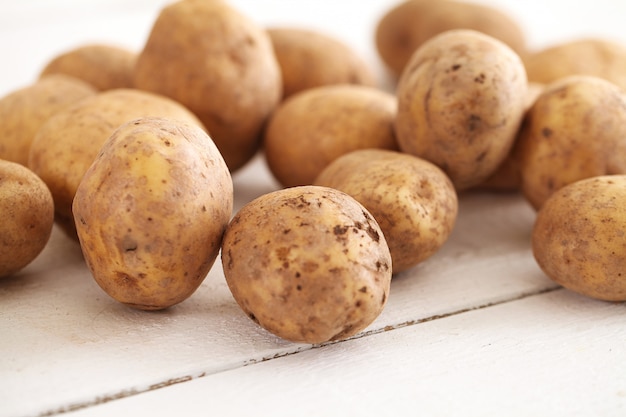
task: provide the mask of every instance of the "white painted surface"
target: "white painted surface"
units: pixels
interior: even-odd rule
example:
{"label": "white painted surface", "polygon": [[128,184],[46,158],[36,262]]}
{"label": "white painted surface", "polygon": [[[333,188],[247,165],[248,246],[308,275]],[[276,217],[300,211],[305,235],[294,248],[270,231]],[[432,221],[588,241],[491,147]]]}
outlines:
{"label": "white painted surface", "polygon": [[[0,416],[32,416],[80,408],[76,415],[283,415],[502,415],[626,415],[626,306],[589,300],[558,288],[541,273],[531,257],[528,238],[535,214],[519,196],[493,195],[462,196],[460,216],[455,232],[441,252],[420,266],[393,279],[390,301],[379,319],[353,340],[320,347],[285,342],[257,327],[238,309],[227,288],[218,262],[200,288],[189,300],[167,311],[154,313],[131,310],[114,302],[98,288],[85,267],[78,246],[57,230],[42,256],[17,276],[0,282]],[[27,0],[20,2],[0,0],[0,96],[32,81],[45,61],[60,51],[90,40],[112,41],[139,49],[163,1],[135,0]],[[381,69],[371,42],[373,24],[381,13],[395,3],[389,0],[327,1],[232,0],[244,12],[266,24],[292,23],[320,28],[340,36]],[[527,28],[531,42],[538,46],[589,32],[626,40],[621,20],[626,13],[626,2],[603,0],[578,4],[548,0],[523,2],[494,0],[487,2],[513,11]],[[277,188],[260,157],[235,176],[237,208],[259,194]],[[95,405],[118,397],[126,398]]]}

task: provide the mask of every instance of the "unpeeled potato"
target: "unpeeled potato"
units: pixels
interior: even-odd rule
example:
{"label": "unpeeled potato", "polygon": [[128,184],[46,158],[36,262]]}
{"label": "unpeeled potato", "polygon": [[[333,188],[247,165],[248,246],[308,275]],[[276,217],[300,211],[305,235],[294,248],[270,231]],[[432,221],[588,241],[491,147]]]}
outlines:
{"label": "unpeeled potato", "polygon": [[233,185],[227,166],[209,136],[199,126],[171,119],[157,118],[141,118],[122,125],[107,139],[97,158],[81,180],[73,204],[76,228],[81,247],[89,268],[100,287],[115,300],[135,308],[146,310],[158,310],[172,306],[188,298],[202,282],[217,257],[223,234],[232,213],[233,199]]}

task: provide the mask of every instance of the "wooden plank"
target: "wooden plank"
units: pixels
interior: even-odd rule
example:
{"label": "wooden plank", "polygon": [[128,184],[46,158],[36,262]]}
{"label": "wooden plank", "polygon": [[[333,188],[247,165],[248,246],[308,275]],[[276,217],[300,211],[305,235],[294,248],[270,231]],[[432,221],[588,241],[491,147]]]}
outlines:
{"label": "wooden plank", "polygon": [[492,416],[623,416],[626,411],[626,331],[624,324],[625,305],[589,300],[564,289],[441,319],[393,330],[359,339],[327,346],[196,379],[191,381],[80,411],[75,417],[93,417],[139,413],[154,416],[163,416],[183,413],[187,415],[262,415],[283,416],[306,415],[351,416],[365,415]]}

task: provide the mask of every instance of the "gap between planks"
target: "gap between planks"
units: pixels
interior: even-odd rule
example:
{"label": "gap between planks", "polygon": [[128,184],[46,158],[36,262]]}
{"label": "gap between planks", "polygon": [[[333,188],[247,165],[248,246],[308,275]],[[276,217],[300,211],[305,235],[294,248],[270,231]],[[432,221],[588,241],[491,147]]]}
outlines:
{"label": "gap between planks", "polygon": [[137,388],[125,389],[113,394],[100,396],[91,400],[68,405],[40,413],[39,417],[48,417],[68,413],[147,392],[190,381],[196,379],[247,366],[300,353],[306,351],[317,349],[343,342],[362,338],[398,329],[462,314],[473,311],[492,307],[525,299],[530,297],[537,296],[563,289],[559,284],[539,290],[520,294],[514,297],[457,310],[450,312],[413,320],[409,320],[375,329],[362,332],[349,338],[341,340],[303,346],[298,346],[273,355],[250,359],[236,364],[228,365],[210,372],[203,371],[193,375],[186,375],[165,380],[148,386],[144,388]]}

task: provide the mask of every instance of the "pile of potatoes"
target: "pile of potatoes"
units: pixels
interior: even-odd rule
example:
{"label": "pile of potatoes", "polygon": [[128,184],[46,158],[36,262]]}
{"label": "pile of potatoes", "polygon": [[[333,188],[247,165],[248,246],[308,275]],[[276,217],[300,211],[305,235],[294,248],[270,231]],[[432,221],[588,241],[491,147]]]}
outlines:
{"label": "pile of potatoes", "polygon": [[[234,299],[251,319],[276,335],[292,341],[318,343],[348,338],[374,322],[388,301],[392,277],[423,262],[439,251],[451,234],[458,216],[460,192],[520,192],[538,212],[531,242],[537,262],[551,279],[581,294],[605,300],[626,301],[626,93],[626,49],[602,39],[583,39],[537,51],[529,50],[521,27],[502,11],[472,3],[449,0],[407,0],[387,10],[373,30],[373,42],[394,86],[393,91],[381,87],[373,69],[347,45],[327,34],[293,27],[263,27],[225,1],[179,0],[161,9],[142,49],[136,52],[105,44],[82,45],[50,60],[34,83],[0,98],[0,204],[3,208],[0,277],[15,274],[36,258],[48,241],[54,222],[80,245],[90,271],[100,287],[115,300],[135,308],[154,311],[174,306],[193,294],[221,254],[221,266]],[[233,175],[259,153],[281,188],[255,199],[233,214]]]}

